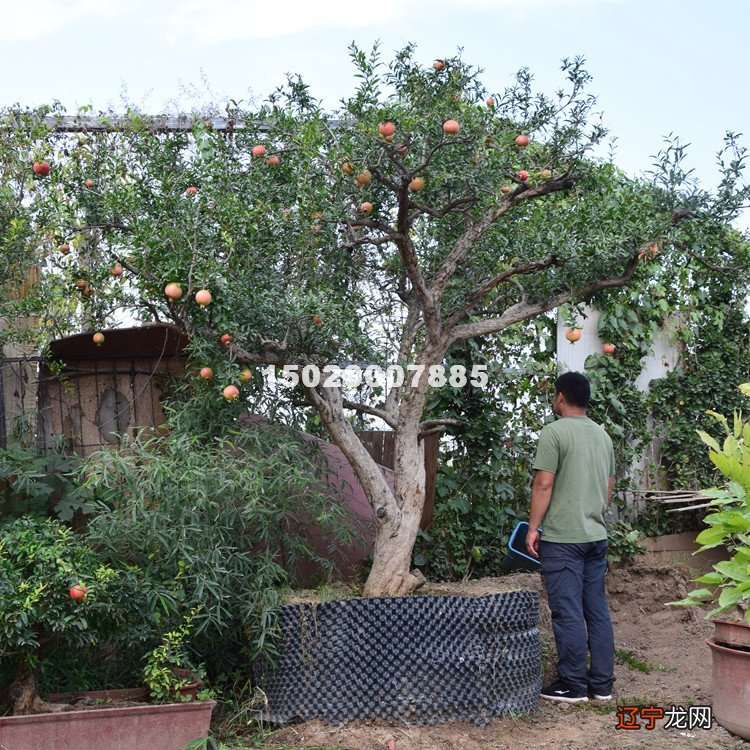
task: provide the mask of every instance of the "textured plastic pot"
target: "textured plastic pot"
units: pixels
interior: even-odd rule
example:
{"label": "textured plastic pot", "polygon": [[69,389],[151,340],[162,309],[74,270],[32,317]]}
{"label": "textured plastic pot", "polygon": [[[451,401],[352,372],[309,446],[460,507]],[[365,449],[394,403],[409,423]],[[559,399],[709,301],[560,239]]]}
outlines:
{"label": "textured plastic pot", "polygon": [[531,711],[538,706],[541,678],[540,644],[538,626],[538,592],[524,590],[476,597],[446,596],[422,596],[342,600],[318,604],[297,604],[281,607],[277,665],[257,661],[253,670],[256,683],[268,698],[263,718],[282,725],[300,719],[320,719],[334,724],[371,718],[425,725],[451,720],[485,724],[497,716]]}
{"label": "textured plastic pot", "polygon": [[750,682],[750,652],[718,645],[712,638],[706,641],[711,649],[713,660],[713,703],[714,715],[718,723],[734,734],[746,740],[750,740]]}
{"label": "textured plastic pot", "polygon": [[192,701],[176,704],[148,705],[118,708],[108,708],[0,718],[0,747],[4,750],[132,750],[136,748],[159,750],[182,750],[190,743],[207,736],[215,700],[203,701]]}

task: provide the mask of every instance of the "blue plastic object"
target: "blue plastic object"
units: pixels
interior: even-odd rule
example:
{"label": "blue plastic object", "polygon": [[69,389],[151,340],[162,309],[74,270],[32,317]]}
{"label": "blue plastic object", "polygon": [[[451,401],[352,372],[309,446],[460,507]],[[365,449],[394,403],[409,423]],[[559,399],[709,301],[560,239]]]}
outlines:
{"label": "blue plastic object", "polygon": [[508,544],[508,551],[504,558],[502,568],[507,571],[520,570],[532,572],[537,572],[540,568],[540,564],[538,559],[528,554],[526,550],[525,541],[529,526],[527,521],[521,521],[517,523],[512,532]]}

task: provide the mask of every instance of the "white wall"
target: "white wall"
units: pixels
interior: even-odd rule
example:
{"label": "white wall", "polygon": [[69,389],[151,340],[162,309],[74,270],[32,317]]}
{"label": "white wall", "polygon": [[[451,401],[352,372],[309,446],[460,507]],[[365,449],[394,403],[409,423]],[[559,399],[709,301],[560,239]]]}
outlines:
{"label": "white wall", "polygon": [[[558,362],[562,371],[584,371],[584,364],[588,356],[602,352],[602,342],[598,334],[599,311],[589,308],[585,309],[586,318],[581,317],[576,322],[582,330],[581,339],[575,343],[569,342],[565,337],[568,327],[563,324],[561,313],[558,310],[557,341]],[[679,349],[675,343],[673,332],[677,323],[677,319],[671,319],[662,331],[655,337],[651,351],[642,361],[643,369],[636,381],[636,386],[643,391],[647,391],[649,382],[654,379],[662,378],[676,366],[679,360]]]}
{"label": "white wall", "polygon": [[[559,310],[557,318],[557,351],[560,371],[585,371],[584,364],[588,356],[602,352],[602,342],[598,334],[599,312],[589,308],[585,308],[586,318],[579,318],[577,322],[582,331],[581,339],[575,343],[570,343],[565,337],[568,327],[564,325]],[[678,317],[671,317],[660,333],[655,336],[650,353],[642,361],[642,369],[635,382],[636,387],[645,392],[649,390],[649,382],[664,377],[678,365],[680,353],[679,346],[674,337],[674,330],[679,321]],[[660,458],[658,440],[652,440],[639,460],[635,461],[628,472],[631,476],[640,477],[639,483],[642,489],[651,489],[649,472],[645,471],[649,461],[658,466]],[[626,505],[638,509],[643,509],[644,501],[639,493],[631,494],[626,498]]]}

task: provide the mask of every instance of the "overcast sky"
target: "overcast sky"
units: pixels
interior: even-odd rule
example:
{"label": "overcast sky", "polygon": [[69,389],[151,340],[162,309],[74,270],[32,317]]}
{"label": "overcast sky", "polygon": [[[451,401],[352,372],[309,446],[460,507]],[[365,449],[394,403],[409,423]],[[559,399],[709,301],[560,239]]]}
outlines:
{"label": "overcast sky", "polygon": [[0,105],[35,105],[58,99],[73,113],[82,104],[119,107],[123,96],[144,111],[155,113],[200,101],[259,100],[284,81],[284,73],[300,73],[329,108],[353,90],[354,81],[346,50],[352,39],[366,49],[378,38],[386,57],[409,41],[417,44],[417,55],[426,65],[463,47],[465,61],[484,68],[483,80],[490,90],[503,90],[519,67],[529,66],[541,88],[550,93],[562,84],[559,66],[561,58],[584,55],[606,124],[618,139],[616,162],[632,174],[648,169],[666,134],[674,132],[690,145],[691,162],[705,186],[715,183],[714,159],[726,130],[748,131],[744,143],[750,143],[750,106],[747,81],[747,46],[750,27],[750,3],[745,0],[375,0],[278,0],[262,3],[250,0],[0,0]]}

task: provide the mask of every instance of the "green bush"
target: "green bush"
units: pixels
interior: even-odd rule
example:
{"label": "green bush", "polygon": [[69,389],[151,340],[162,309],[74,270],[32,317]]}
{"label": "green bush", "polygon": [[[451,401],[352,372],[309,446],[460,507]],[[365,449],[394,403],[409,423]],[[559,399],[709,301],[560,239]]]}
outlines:
{"label": "green bush", "polygon": [[83,463],[79,456],[59,451],[39,452],[36,448],[19,443],[12,443],[6,449],[0,448],[0,513],[3,517],[33,514],[42,515],[54,515],[63,520],[70,520],[77,511],[86,512],[90,510],[85,494],[77,489]]}
{"label": "green bush", "polygon": [[646,548],[641,542],[645,536],[639,528],[635,528],[629,523],[625,521],[614,521],[608,528],[608,545],[607,556],[608,562],[627,562],[646,552]]}
{"label": "green bush", "polygon": [[[158,631],[152,586],[139,570],[131,566],[112,567],[74,532],[57,521],[24,516],[0,527],[0,661],[5,663],[7,676],[13,671],[12,680],[24,689],[15,699],[14,712],[26,713],[37,698],[36,671],[45,651],[91,647],[105,642],[132,652],[140,647],[142,652]],[[79,599],[73,598],[75,587],[82,587]]]}
{"label": "green bush", "polygon": [[[116,564],[135,564],[170,587],[175,607],[168,604],[170,628],[176,628],[188,612],[197,610],[187,648],[196,662],[203,662],[212,676],[231,671],[259,650],[273,656],[268,636],[275,626],[275,609],[280,600],[279,591],[293,581],[296,565],[314,560],[325,576],[334,566],[338,546],[347,540],[340,504],[323,493],[321,456],[314,453],[314,447],[280,427],[268,426],[211,438],[176,429],[164,436],[125,439],[120,447],[99,452],[88,461],[85,488],[93,488],[99,509],[88,524],[87,537]],[[326,532],[330,550],[323,560],[315,555],[302,534],[304,523],[313,523]]]}

